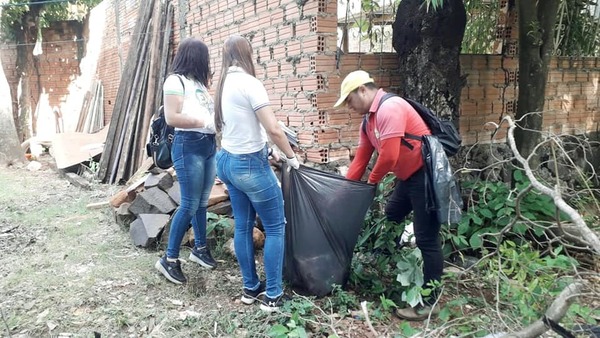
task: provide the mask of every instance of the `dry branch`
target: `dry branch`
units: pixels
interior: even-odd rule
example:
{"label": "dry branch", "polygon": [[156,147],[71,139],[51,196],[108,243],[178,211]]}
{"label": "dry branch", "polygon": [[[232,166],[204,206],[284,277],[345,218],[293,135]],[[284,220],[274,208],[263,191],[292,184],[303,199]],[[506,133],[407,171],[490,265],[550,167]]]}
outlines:
{"label": "dry branch", "polygon": [[578,212],[564,201],[560,192],[558,185],[553,189],[542,184],[534,175],[528,161],[518,151],[514,137],[514,131],[517,126],[510,116],[504,116],[503,121],[508,121],[509,127],[507,135],[507,139],[510,147],[517,161],[522,165],[526,175],[535,189],[552,198],[556,207],[567,215],[575,224],[571,227],[562,226],[566,233],[570,234],[571,241],[576,238],[591,249],[595,254],[600,255],[600,240],[595,232],[590,229]]}
{"label": "dry branch", "polygon": [[[552,303],[545,313],[544,317],[553,321],[553,322],[558,323],[564,317],[570,306],[581,292],[584,286],[584,282],[576,282],[567,286]],[[504,338],[531,338],[538,337],[549,329],[544,322],[544,318],[542,318],[518,332],[501,337]]]}

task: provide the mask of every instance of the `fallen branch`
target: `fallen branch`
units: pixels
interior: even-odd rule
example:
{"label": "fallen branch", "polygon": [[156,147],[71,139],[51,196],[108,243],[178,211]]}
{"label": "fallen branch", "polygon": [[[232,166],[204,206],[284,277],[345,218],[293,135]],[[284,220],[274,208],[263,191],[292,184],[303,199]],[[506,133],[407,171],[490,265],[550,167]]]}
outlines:
{"label": "fallen branch", "polygon": [[526,175],[533,186],[542,193],[552,198],[556,207],[567,215],[572,220],[574,224],[573,228],[576,229],[580,240],[590,247],[591,250],[597,254],[600,254],[600,238],[598,238],[597,234],[588,227],[579,213],[564,201],[557,185],[554,189],[549,188],[538,181],[529,165],[529,163],[518,151],[514,137],[514,131],[516,127],[516,124],[510,116],[504,116],[503,121],[508,121],[509,127],[507,135],[507,139],[510,147],[517,161],[522,165]]}
{"label": "fallen branch", "polygon": [[19,227],[18,225],[7,229],[2,229],[0,232],[1,233],[5,234],[8,233],[12,232],[12,231],[17,229]]}
{"label": "fallen branch", "polygon": [[548,330],[550,328],[543,322],[549,319],[555,323],[558,323],[564,317],[570,306],[581,292],[581,291],[584,286],[584,282],[576,282],[567,286],[552,303],[545,313],[543,317],[522,330],[502,337],[503,338],[531,338],[538,337]]}
{"label": "fallen branch", "polygon": [[110,203],[109,201],[102,201],[100,202],[96,202],[87,204],[86,207],[88,209],[100,209],[106,207],[107,207],[111,204]]}
{"label": "fallen branch", "polygon": [[2,308],[0,308],[0,315],[4,324],[5,324],[6,329],[8,337],[12,337],[11,333],[10,328],[4,315],[4,312]]}
{"label": "fallen branch", "polygon": [[372,324],[369,318],[367,307],[367,303],[368,302],[365,301],[361,302],[361,308],[365,316],[365,319],[368,326],[374,336],[375,337],[379,337],[379,335],[372,325]]}

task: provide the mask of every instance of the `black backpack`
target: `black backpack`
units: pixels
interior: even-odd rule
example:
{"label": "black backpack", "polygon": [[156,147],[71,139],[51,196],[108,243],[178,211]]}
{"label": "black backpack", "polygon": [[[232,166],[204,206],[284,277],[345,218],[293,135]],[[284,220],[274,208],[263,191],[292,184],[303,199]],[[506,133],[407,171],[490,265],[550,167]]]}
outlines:
{"label": "black backpack", "polygon": [[[436,136],[442,145],[445,152],[448,157],[454,156],[460,148],[462,141],[461,137],[454,125],[452,121],[439,119],[430,109],[415,101],[407,98],[402,98],[411,105],[424,121],[431,131],[433,136]],[[391,93],[384,94],[379,103],[378,109],[384,101],[398,95]],[[422,136],[405,133],[406,138],[418,140],[422,141]],[[362,127],[363,132],[366,134],[367,115],[365,115]],[[413,146],[402,138],[401,143],[412,150]]]}
{"label": "black backpack", "polygon": [[[155,166],[162,169],[167,169],[173,166],[171,155],[171,148],[174,137],[174,127],[168,125],[164,115],[164,107],[160,106],[158,110],[158,118],[153,121],[152,120],[149,140],[146,146],[147,155],[152,158]],[[185,92],[185,87],[183,81],[180,76],[177,76],[179,79]]]}

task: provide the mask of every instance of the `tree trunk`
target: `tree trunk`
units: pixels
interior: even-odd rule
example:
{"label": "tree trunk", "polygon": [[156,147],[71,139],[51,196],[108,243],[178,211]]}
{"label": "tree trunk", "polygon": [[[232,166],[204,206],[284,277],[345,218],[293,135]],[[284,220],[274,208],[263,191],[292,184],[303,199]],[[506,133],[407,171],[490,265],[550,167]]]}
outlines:
{"label": "tree trunk", "polygon": [[[12,112],[12,104],[11,100],[0,100],[0,141],[0,163],[2,166],[16,162],[24,162],[25,160],[24,154],[19,141]],[[0,63],[0,97],[11,97],[10,87],[4,73],[3,67]]]}
{"label": "tree trunk", "polygon": [[23,14],[20,23],[15,24],[14,31],[17,47],[17,54],[16,69],[19,80],[18,107],[18,111],[16,111],[17,128],[17,132],[21,141],[28,139],[33,136],[32,113],[32,96],[30,82],[30,78],[33,61],[32,51],[37,37],[37,28],[36,23],[38,22],[39,10],[39,6],[32,6],[31,10]]}
{"label": "tree trunk", "polygon": [[[519,40],[519,74],[518,85],[517,124],[520,128],[515,130],[515,139],[519,152],[525,157],[529,157],[540,140],[541,136],[539,132],[542,128],[543,122],[543,113],[545,98],[545,93],[548,71],[548,67],[552,54],[555,22],[558,10],[559,0],[532,1],[528,0],[518,0]],[[535,169],[539,163],[539,153],[531,157],[530,165]]]}
{"label": "tree trunk", "polygon": [[466,23],[466,15],[463,0],[447,0],[439,10],[430,9],[428,12],[423,0],[404,0],[399,3],[393,28],[393,45],[398,55],[401,78],[399,94],[412,98],[423,103],[434,111],[440,116],[453,120],[458,128],[461,89],[465,84],[465,78],[461,76],[459,55]]}

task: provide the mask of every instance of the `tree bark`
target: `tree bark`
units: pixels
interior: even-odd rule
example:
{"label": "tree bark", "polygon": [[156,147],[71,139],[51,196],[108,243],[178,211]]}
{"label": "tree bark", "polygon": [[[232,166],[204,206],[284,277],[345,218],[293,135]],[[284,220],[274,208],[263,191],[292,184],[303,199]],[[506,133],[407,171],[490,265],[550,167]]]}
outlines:
{"label": "tree bark", "polygon": [[17,52],[16,70],[19,79],[18,108],[16,112],[17,132],[21,141],[28,139],[33,136],[32,111],[32,102],[30,80],[31,71],[33,63],[33,46],[37,37],[37,25],[40,8],[38,4],[37,6],[31,6],[30,11],[25,12],[22,16],[21,21],[14,25],[14,33],[16,38]]}
{"label": "tree bark", "polygon": [[423,0],[404,0],[399,3],[393,28],[393,45],[398,55],[401,78],[399,85],[399,94],[422,102],[442,117],[452,119],[458,128],[459,118],[459,107],[461,91],[466,82],[465,77],[461,76],[459,55],[466,23],[466,15],[463,0],[446,0],[439,10],[427,10]]}
{"label": "tree bark", "polygon": [[[516,119],[519,127],[515,132],[515,138],[519,152],[525,157],[529,157],[540,140],[540,131],[543,125],[543,114],[545,99],[545,91],[549,64],[552,54],[554,41],[553,40],[555,23],[558,10],[559,0],[532,1],[528,0],[518,0],[519,40],[519,60],[518,99]],[[533,154],[530,163],[534,169],[539,165],[539,154]]]}
{"label": "tree bark", "polygon": [[[16,162],[25,162],[24,152],[22,151],[15,125],[12,110],[12,104],[11,100],[0,100],[0,139],[3,142],[0,142],[0,165],[4,166]],[[0,63],[0,97],[12,97],[11,94],[10,87],[6,78],[2,65]]]}

